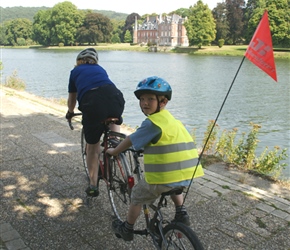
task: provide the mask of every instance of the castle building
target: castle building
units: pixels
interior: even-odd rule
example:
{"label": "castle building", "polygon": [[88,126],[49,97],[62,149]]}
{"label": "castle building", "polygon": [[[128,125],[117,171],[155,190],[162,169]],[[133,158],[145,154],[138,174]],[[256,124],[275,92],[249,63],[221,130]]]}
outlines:
{"label": "castle building", "polygon": [[158,46],[168,46],[172,47],[179,46],[189,46],[189,43],[185,28],[184,23],[188,18],[183,18],[176,14],[169,16],[148,16],[146,20],[141,24],[138,25],[137,20],[137,15],[135,18],[135,23],[133,33],[133,43],[139,43],[137,44],[146,43],[144,44],[150,43],[155,44]]}

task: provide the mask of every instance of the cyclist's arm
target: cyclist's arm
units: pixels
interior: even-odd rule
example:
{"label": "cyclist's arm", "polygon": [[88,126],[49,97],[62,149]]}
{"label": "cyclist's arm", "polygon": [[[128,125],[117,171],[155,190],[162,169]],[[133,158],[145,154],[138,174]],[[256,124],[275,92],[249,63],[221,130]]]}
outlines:
{"label": "cyclist's arm", "polygon": [[132,143],[130,139],[130,136],[128,136],[115,148],[110,148],[105,152],[111,155],[115,156],[124,151],[131,146],[132,146]]}
{"label": "cyclist's arm", "polygon": [[67,104],[68,106],[68,111],[71,113],[75,112],[74,111],[74,109],[76,105],[77,96],[77,92],[70,92],[68,96]]}

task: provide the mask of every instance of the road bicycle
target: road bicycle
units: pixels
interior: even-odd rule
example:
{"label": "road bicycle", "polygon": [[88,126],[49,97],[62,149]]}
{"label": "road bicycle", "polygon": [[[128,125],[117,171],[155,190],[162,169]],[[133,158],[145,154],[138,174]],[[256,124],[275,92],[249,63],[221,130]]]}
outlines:
{"label": "road bicycle", "polygon": [[[114,157],[109,155],[105,153],[108,148],[112,147],[116,147],[120,141],[124,139],[127,136],[125,134],[116,132],[110,130],[110,124],[115,124],[118,120],[118,118],[109,118],[104,121],[105,127],[101,141],[101,153],[99,156],[99,168],[97,186],[99,187],[100,180],[104,181],[107,188],[108,195],[111,206],[114,214],[118,219],[123,220],[129,207],[131,190],[134,185],[134,181],[133,174],[124,153],[118,154],[120,155]],[[85,138],[84,131],[82,127],[81,136],[81,151],[84,169],[89,184],[89,172],[86,159],[87,157],[87,144]],[[93,198],[87,195],[86,199],[86,203],[89,207]],[[69,121],[69,125],[72,130],[74,129],[71,121]],[[82,113],[76,113],[72,116],[78,116],[82,115]]]}
{"label": "road bicycle", "polygon": [[[130,197],[132,188],[137,182],[143,178],[142,160],[143,154],[142,150],[136,151],[133,146],[116,156],[110,156],[104,152],[110,147],[116,147],[120,141],[126,137],[124,134],[111,131],[109,128],[109,124],[117,122],[117,118],[110,118],[105,121],[105,129],[102,141],[102,153],[100,159],[99,176],[98,185],[100,180],[104,180],[107,185],[109,199],[116,219],[125,221],[130,202]],[[164,215],[162,210],[167,207],[167,197],[174,194],[179,194],[185,191],[183,188],[176,188],[168,192],[162,193],[157,203],[147,205],[143,205],[143,212],[146,225],[142,224],[143,228],[134,230],[134,234],[144,236],[150,236],[156,249],[163,249],[204,250],[203,246],[196,234],[190,227],[178,222],[173,222]],[[86,144],[82,128],[81,139],[81,143],[83,163],[86,174],[89,180],[88,169],[86,162]],[[68,124],[73,130],[71,123]],[[74,115],[80,115],[79,113]]]}

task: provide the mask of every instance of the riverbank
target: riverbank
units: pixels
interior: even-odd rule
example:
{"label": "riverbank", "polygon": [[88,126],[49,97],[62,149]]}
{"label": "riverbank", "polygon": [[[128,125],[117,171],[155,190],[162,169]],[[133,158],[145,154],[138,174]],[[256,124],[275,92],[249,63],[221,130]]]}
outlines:
{"label": "riverbank", "polygon": [[[1,87],[0,91],[1,103],[1,144],[2,148],[1,169],[1,176],[0,249],[85,249],[89,250],[106,249],[125,249],[152,249],[152,244],[147,238],[136,235],[133,242],[128,243],[116,238],[111,228],[112,218],[112,210],[108,199],[107,190],[104,182],[100,182],[100,196],[95,199],[90,208],[86,206],[85,190],[88,186],[82,166],[82,161],[80,151],[80,123],[75,120],[75,130],[71,132],[64,118],[66,110],[65,106],[56,104],[25,92],[21,92]],[[289,235],[290,231],[290,192],[285,193],[286,197],[270,182],[264,190],[226,176],[227,172],[221,164],[214,164],[219,173],[205,169],[205,176],[195,179],[187,195],[185,204],[191,219],[191,226],[198,236],[206,249],[226,249],[230,250],[243,249],[261,250],[289,249],[290,241]],[[173,204],[168,200],[167,207],[164,211],[165,220],[172,220],[175,210]],[[142,227],[144,220],[142,215],[136,224],[137,229]]]}
{"label": "riverbank", "polygon": [[[256,175],[250,172],[230,166],[220,161],[218,158],[204,155],[202,163],[205,168],[210,170],[218,174],[222,174],[243,184],[247,184],[257,188],[260,188],[264,190],[271,186],[274,191],[280,194],[284,194],[282,196],[290,201],[290,181],[284,181],[272,179],[266,176]],[[65,114],[67,110],[66,104],[66,100],[50,99],[37,96],[24,91],[20,91],[5,87],[1,84],[2,91],[4,91],[6,95],[13,96],[22,100],[27,100],[32,103],[36,105],[41,105],[53,110],[58,113],[60,112]],[[129,124],[122,124],[121,128],[124,133],[129,134],[135,131]],[[75,121],[79,123],[81,118],[75,118]]]}
{"label": "riverbank", "polygon": [[[173,48],[164,46],[160,46],[157,48],[157,52],[162,53],[183,53],[195,55],[206,55],[229,56],[243,56],[248,46],[246,45],[225,45],[220,48],[217,46],[204,46],[200,49],[194,46],[190,47],[179,47]],[[130,43],[111,44],[107,44],[101,43],[91,47],[95,47],[98,50],[103,51],[101,50],[124,51],[131,51],[148,52],[149,48],[147,46],[133,45],[128,44]],[[55,46],[51,47],[35,46],[20,47],[14,46],[16,47],[4,47],[7,48],[20,48],[43,49],[57,49],[61,50],[65,49],[74,50],[80,50],[87,46],[79,46],[61,47]],[[277,58],[290,59],[290,48],[274,48],[274,57]],[[3,46],[0,48],[4,48]]]}

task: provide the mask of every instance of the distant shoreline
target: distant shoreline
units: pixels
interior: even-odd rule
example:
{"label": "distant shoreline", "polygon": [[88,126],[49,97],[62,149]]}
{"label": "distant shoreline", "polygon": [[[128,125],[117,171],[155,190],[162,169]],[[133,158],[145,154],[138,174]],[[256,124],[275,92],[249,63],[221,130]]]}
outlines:
{"label": "distant shoreline", "polygon": [[[196,47],[180,47],[174,48],[162,46],[156,47],[157,52],[150,52],[153,53],[183,53],[193,55],[205,55],[228,56],[244,56],[246,50],[248,46],[246,45],[225,45],[220,48],[217,46],[203,46],[200,50]],[[147,46],[133,45],[128,44],[130,43],[110,44],[106,44],[100,43],[100,44],[90,46],[95,48],[100,51],[104,50],[127,51],[131,51],[148,52],[149,48]],[[85,46],[69,46],[64,47],[54,46],[49,47],[39,46],[5,46],[1,46],[0,48],[19,49],[27,48],[34,49],[49,49],[54,50],[52,49],[61,50],[80,50],[86,47],[90,47],[87,45]],[[274,48],[274,58],[290,59],[290,48]]]}

